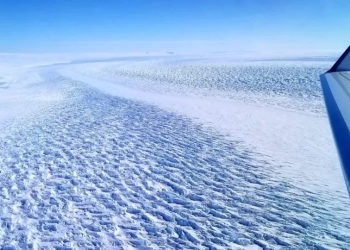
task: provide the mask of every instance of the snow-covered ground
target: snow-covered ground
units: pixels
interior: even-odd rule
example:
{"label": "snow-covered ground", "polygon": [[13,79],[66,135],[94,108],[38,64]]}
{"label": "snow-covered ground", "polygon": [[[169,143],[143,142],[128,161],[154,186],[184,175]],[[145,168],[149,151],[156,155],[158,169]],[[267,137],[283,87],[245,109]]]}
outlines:
{"label": "snow-covered ground", "polygon": [[129,57],[97,62],[78,62],[48,65],[47,59],[30,67],[30,61],[10,60],[8,55],[0,67],[0,206],[1,212],[0,245],[9,249],[88,249],[342,249],[350,249],[350,201],[346,191],[323,104],[318,75],[330,67],[332,62],[300,61],[260,61],[238,62],[228,57],[169,56]]}

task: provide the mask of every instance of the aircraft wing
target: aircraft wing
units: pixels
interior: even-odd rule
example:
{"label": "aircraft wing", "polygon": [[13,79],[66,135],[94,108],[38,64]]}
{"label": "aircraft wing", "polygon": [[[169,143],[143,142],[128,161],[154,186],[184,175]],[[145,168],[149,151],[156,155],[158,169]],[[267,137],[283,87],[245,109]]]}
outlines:
{"label": "aircraft wing", "polygon": [[320,76],[323,93],[327,111],[333,135],[336,144],[347,188],[350,195],[350,45],[348,48],[329,71]]}

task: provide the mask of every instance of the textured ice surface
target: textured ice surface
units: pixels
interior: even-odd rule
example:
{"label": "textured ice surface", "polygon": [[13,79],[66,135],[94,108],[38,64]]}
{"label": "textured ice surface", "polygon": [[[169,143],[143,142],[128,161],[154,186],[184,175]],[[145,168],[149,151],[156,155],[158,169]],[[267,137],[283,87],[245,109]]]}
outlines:
{"label": "textured ice surface", "polygon": [[[278,96],[287,96],[281,103],[295,100],[306,105],[306,101],[284,89],[285,94],[271,95],[269,90],[277,84],[252,90],[242,84],[239,88],[227,87],[227,95],[214,84],[209,89],[187,82],[192,76],[187,73],[186,77],[175,71],[184,82],[172,82],[165,77],[158,81],[153,73],[145,79],[136,74],[127,76],[111,70],[116,63],[98,63],[43,68],[30,71],[33,82],[19,81],[17,91],[11,86],[0,94],[0,101],[18,108],[21,119],[9,115],[2,118],[0,123],[9,125],[0,127],[5,133],[0,138],[0,212],[0,245],[6,249],[49,248],[64,249],[315,249],[348,249],[350,245],[350,207],[342,180],[333,146],[322,107],[317,105],[321,98],[316,79],[310,95],[315,107],[301,110],[302,105],[276,108],[271,106]],[[172,64],[177,68],[186,67],[189,63],[170,61],[160,66],[169,78]],[[247,67],[247,73],[254,67],[273,67],[256,63],[226,67]],[[22,101],[14,102],[6,97],[5,92],[15,95]],[[310,69],[316,78],[320,65],[309,65]],[[293,64],[289,73],[280,73],[293,76],[295,70],[304,71]],[[202,63],[190,63],[193,72],[197,70],[196,65],[205,71]],[[263,97],[260,104],[251,105],[255,95]],[[152,62],[142,62],[143,67],[158,67]],[[288,71],[286,62],[279,71]],[[336,181],[327,183],[326,178]],[[215,122],[219,116],[223,121]],[[320,172],[329,174],[325,178]],[[244,92],[249,92],[243,99]],[[233,124],[219,125],[226,122]]]}
{"label": "textured ice surface", "polygon": [[[327,62],[241,62],[221,61],[222,58],[210,61],[197,59],[193,60],[180,58],[168,59],[123,61],[77,65],[70,69],[64,68],[63,74],[88,83],[110,94],[143,101],[186,116],[217,129],[235,139],[243,142],[273,162],[273,166],[278,166],[277,173],[283,174],[283,178],[288,178],[296,184],[327,192],[331,189],[337,190],[345,188],[337,158],[323,103],[318,77],[319,73],[324,72],[331,63]],[[235,76],[229,79],[222,73],[223,69],[228,68],[242,77]],[[224,82],[227,87],[225,91],[221,91],[213,82],[208,89],[208,83],[213,81]],[[282,90],[280,81],[288,81],[295,87],[286,85]],[[297,84],[298,79],[310,79],[302,84]],[[303,93],[312,93],[310,98]],[[250,80],[242,83],[241,78]],[[163,79],[158,81],[160,74]],[[280,89],[279,93],[274,89]],[[202,69],[202,74],[198,73]]]}
{"label": "textured ice surface", "polygon": [[[304,111],[310,111],[318,113],[324,112],[321,91],[318,79],[320,72],[324,72],[332,65],[328,62],[246,62],[212,63],[196,61],[180,60],[160,60],[140,60],[135,62],[125,61],[121,61],[114,63],[98,63],[76,67],[79,72],[87,74],[91,76],[94,73],[105,79],[120,83],[122,78],[125,85],[163,93],[175,92],[182,93],[194,92],[203,96],[215,96],[223,98],[247,101],[251,103],[264,105],[269,104],[276,106]],[[133,80],[127,81],[128,77]],[[136,77],[140,81],[135,81]],[[289,101],[293,98],[293,102]]]}

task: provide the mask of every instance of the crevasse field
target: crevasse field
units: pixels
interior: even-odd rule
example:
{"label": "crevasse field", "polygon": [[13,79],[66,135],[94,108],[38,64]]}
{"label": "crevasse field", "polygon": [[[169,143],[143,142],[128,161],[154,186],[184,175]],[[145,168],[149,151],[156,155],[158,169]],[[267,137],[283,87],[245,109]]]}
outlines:
{"label": "crevasse field", "polygon": [[346,191],[324,106],[318,76],[332,66],[333,61],[299,60],[250,61],[235,60],[227,56],[140,56],[115,58],[111,60],[85,61],[56,60],[41,57],[1,55],[0,71],[0,246],[4,249],[315,249],[350,249],[350,200]]}

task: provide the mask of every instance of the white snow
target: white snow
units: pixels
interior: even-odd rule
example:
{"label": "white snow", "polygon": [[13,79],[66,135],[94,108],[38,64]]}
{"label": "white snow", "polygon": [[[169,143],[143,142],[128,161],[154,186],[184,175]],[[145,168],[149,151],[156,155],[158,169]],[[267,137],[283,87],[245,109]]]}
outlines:
{"label": "white snow", "polygon": [[[202,124],[215,128],[230,137],[245,143],[278,166],[277,172],[284,172],[284,178],[289,178],[299,186],[301,181],[305,187],[312,185],[309,189],[321,188],[324,193],[330,189],[345,190],[342,174],[338,166],[338,160],[324,108],[320,90],[318,86],[314,89],[318,81],[312,86],[300,86],[292,88],[289,92],[276,97],[266,93],[264,88],[270,84],[271,79],[277,79],[282,82],[287,78],[291,82],[292,77],[309,79],[313,84],[319,72],[329,67],[329,63],[285,62],[273,63],[269,62],[247,63],[242,62],[232,64],[247,78],[253,78],[250,84],[247,79],[243,81],[244,91],[226,89],[219,93],[201,86],[189,86],[188,82],[197,83],[208,81],[206,76],[211,74],[215,84],[216,80],[226,76],[217,75],[222,65],[209,65],[204,69],[197,69],[195,64],[190,65],[192,69],[186,69],[186,64],[175,65],[176,69],[172,69],[173,64],[167,68],[163,64],[158,66],[159,60],[155,62],[147,60],[143,62],[93,63],[86,65],[60,69],[62,74],[87,83],[100,89],[107,93],[142,101],[161,107],[172,112],[179,113],[198,120]],[[160,77],[161,73],[168,80],[184,82],[185,86],[172,85],[166,86],[166,81],[158,83],[150,81],[144,76]],[[142,71],[133,78],[116,75],[120,72],[119,68],[130,70],[129,74]],[[305,89],[316,97],[314,99],[307,96],[304,101],[296,98]],[[253,73],[265,68],[269,71],[260,73],[268,76],[265,82]],[[246,88],[263,89],[263,93],[251,93],[251,89]],[[253,85],[255,81],[260,81],[253,87],[246,87],[247,84]],[[229,83],[235,82],[235,79],[227,78]],[[197,73],[198,70],[202,70],[204,74]],[[311,113],[308,109],[314,106]],[[196,76],[190,76],[194,71]],[[225,67],[232,66],[226,63]],[[293,98],[288,97],[292,94]]]}
{"label": "white snow", "polygon": [[285,249],[347,249],[349,245],[350,206],[326,116],[317,76],[328,68],[331,62],[295,61],[238,62],[226,57],[215,58],[175,56],[141,57],[122,57],[106,62],[85,62],[66,64],[41,63],[16,59],[0,65],[0,184],[0,208],[1,212],[0,245],[5,249],[48,248],[65,249],[87,248],[118,249]]}

